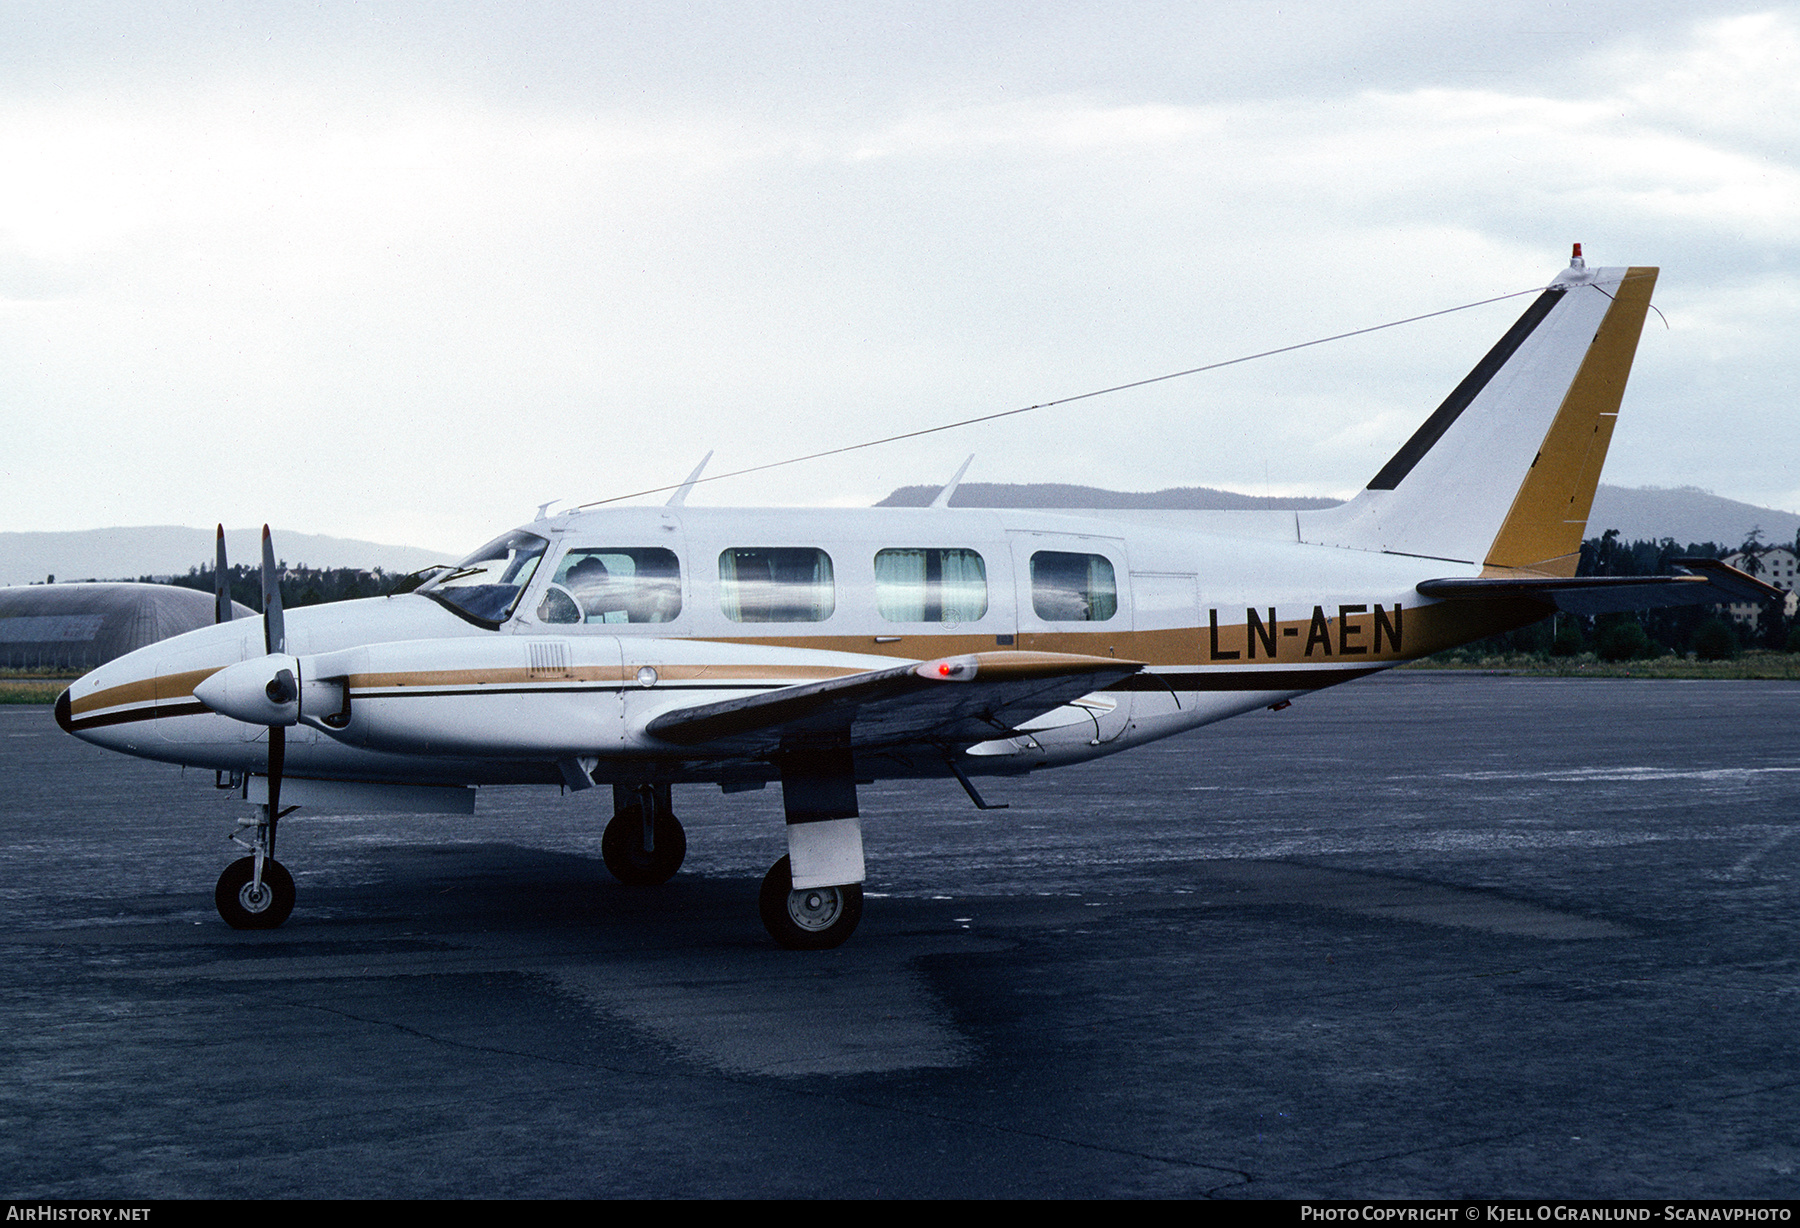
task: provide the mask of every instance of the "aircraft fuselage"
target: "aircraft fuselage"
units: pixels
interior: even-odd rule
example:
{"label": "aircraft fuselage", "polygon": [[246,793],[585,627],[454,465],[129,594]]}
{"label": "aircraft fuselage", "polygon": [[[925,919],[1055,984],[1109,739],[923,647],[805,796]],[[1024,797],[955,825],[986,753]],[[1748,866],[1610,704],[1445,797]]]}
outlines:
{"label": "aircraft fuselage", "polygon": [[[1419,579],[1457,570],[1453,564],[1298,542],[1293,513],[1235,513],[1244,537],[1086,514],[951,509],[755,510],[632,508],[556,516],[520,530],[546,544],[502,620],[481,620],[428,595],[410,594],[287,611],[287,652],[307,660],[337,656],[348,685],[348,722],[338,729],[303,722],[288,735],[288,773],[373,781],[497,784],[562,784],[561,758],[591,757],[593,780],[716,781],[730,787],[774,778],[755,757],[692,752],[643,732],[663,710],[889,665],[972,653],[1049,652],[1144,662],[1143,672],[996,736],[956,747],[969,775],[1010,774],[1098,757],[1309,692],[1543,616],[1536,602],[1456,603],[1455,613],[1413,591]],[[266,772],[267,728],[208,711],[192,691],[216,670],[264,655],[262,623],[243,618],[153,645],[103,666],[70,688],[69,727],[81,737],[134,755],[226,771]],[[895,745],[857,755],[859,779],[947,774],[943,745]],[[611,560],[614,598],[570,592],[568,580],[589,558]],[[632,605],[630,566],[645,578],[653,560],[664,602],[646,616]],[[567,593],[583,608],[579,622],[570,619]],[[756,592],[742,573],[760,567]]]}

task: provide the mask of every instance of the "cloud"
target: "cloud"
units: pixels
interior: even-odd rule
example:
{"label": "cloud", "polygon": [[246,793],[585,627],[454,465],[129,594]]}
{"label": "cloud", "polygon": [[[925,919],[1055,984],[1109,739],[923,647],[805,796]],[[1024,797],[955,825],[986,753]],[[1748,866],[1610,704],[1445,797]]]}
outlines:
{"label": "cloud", "polygon": [[[18,444],[1,464],[0,520],[14,528],[285,517],[298,528],[439,543],[478,539],[551,497],[582,500],[677,480],[710,447],[717,471],[1052,398],[1531,286],[1547,278],[1577,239],[1599,260],[1664,263],[1662,303],[1677,331],[1646,343],[1608,480],[1700,484],[1746,499],[1793,491],[1791,457],[1752,458],[1724,440],[1753,434],[1795,399],[1783,341],[1795,327],[1798,175],[1784,129],[1755,123],[1753,100],[1789,98],[1798,26],[1785,10],[1645,33],[1473,81],[1416,75],[1397,53],[1286,91],[1200,97],[1091,77],[1082,88],[991,89],[984,78],[881,76],[861,100],[854,62],[803,106],[725,97],[709,85],[668,106],[672,85],[526,102],[409,64],[386,76],[297,56],[278,73],[156,77],[155,88],[36,89],[0,103],[0,360],[15,374],[0,398]],[[695,501],[868,503],[898,484],[946,475],[972,449],[981,478],[1341,492],[1358,487],[1517,313],[1507,305],[995,426],[707,489]]]}
{"label": "cloud", "polygon": [[1800,25],[1786,8],[1704,21],[1677,47],[1625,46],[1596,58],[1597,67],[1617,81],[1619,90],[1646,120],[1791,160],[1800,134]]}

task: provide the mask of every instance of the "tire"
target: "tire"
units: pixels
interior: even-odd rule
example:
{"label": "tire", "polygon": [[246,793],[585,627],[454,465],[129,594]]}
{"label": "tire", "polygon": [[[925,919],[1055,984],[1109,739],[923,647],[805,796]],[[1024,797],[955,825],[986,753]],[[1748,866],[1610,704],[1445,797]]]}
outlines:
{"label": "tire", "polygon": [[215,889],[215,903],[220,915],[231,928],[241,930],[274,929],[283,924],[293,910],[296,894],[293,878],[282,865],[272,859],[263,860],[262,899],[252,897],[251,886],[254,876],[254,858],[246,856],[230,864],[221,875]]}
{"label": "tire", "polygon": [[686,847],[685,830],[673,815],[659,815],[654,832],[655,852],[646,852],[642,847],[642,816],[637,808],[617,811],[603,832],[601,851],[604,863],[611,874],[622,883],[635,886],[655,886],[668,881],[679,869],[685,857]]}
{"label": "tire", "polygon": [[863,892],[861,883],[796,891],[792,887],[790,859],[785,856],[774,864],[764,879],[759,896],[759,909],[765,927],[778,944],[790,950],[823,950],[838,947],[851,936],[861,919],[863,908]]}

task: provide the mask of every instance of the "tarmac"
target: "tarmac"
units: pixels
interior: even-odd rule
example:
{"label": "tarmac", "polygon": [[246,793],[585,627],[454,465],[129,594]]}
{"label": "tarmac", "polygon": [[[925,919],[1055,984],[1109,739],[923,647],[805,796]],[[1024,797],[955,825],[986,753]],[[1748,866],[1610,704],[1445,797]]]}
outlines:
{"label": "tarmac", "polygon": [[870,876],[861,930],[831,953],[783,952],[764,935],[754,905],[761,874],[784,849],[778,794],[676,789],[690,850],[683,872],[660,889],[617,885],[599,861],[605,792],[485,790],[474,818],[290,818],[277,853],[298,882],[298,908],[281,931],[239,934],[222,925],[210,899],[240,804],[214,793],[211,775],[121,758],[62,735],[44,707],[0,707],[0,1195],[10,1198],[637,1197],[1795,1198],[1800,1174],[1800,684],[1512,678],[1406,672],[1365,680],[1086,766],[981,787],[1011,809],[976,812],[953,781],[861,789]]}

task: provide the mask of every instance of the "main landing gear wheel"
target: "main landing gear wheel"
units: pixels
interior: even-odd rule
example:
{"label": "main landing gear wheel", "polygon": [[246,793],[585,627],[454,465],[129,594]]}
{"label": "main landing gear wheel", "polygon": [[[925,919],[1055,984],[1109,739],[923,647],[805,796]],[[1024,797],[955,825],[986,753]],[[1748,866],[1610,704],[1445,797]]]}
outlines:
{"label": "main landing gear wheel", "polygon": [[235,930],[277,929],[293,911],[296,893],[292,877],[282,865],[272,859],[264,858],[261,891],[254,886],[254,858],[246,856],[230,864],[220,876],[215,891],[215,903],[222,918]]}
{"label": "main landing gear wheel", "polygon": [[862,915],[863,893],[861,884],[793,890],[789,857],[784,856],[770,869],[762,884],[759,900],[760,914],[767,930],[781,946],[794,950],[823,950],[838,947],[854,932]]}
{"label": "main landing gear wheel", "polygon": [[618,810],[604,829],[601,848],[604,864],[616,879],[625,884],[647,886],[660,885],[674,876],[685,858],[686,840],[684,828],[673,815],[658,814],[653,831],[654,850],[644,850],[642,813],[637,808]]}

